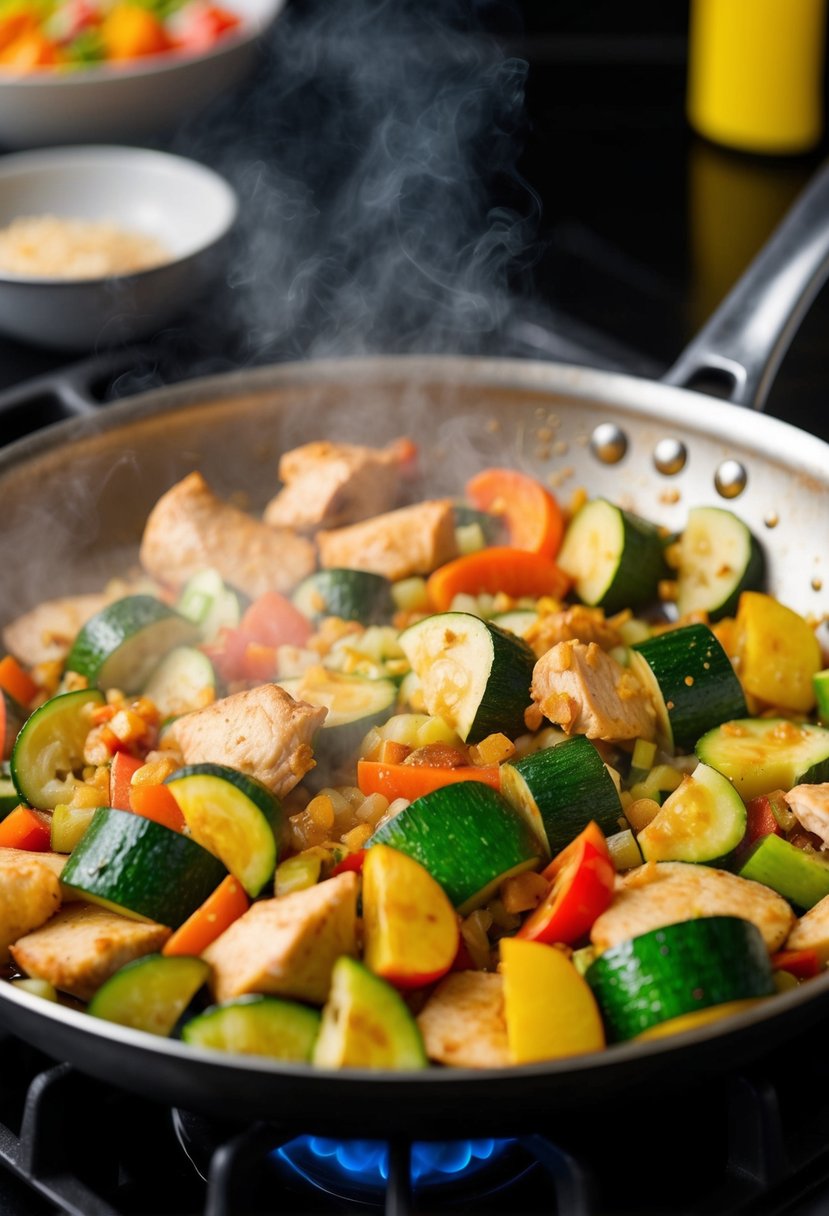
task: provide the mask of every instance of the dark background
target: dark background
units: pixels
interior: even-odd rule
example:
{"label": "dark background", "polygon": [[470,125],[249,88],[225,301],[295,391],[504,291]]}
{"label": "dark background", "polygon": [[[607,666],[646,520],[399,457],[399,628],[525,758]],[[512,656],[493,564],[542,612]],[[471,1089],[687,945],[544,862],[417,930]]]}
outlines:
{"label": "dark background", "polygon": [[[479,139],[470,152],[468,183],[486,191],[487,207],[505,207],[521,217],[519,247],[501,253],[499,288],[507,290],[512,304],[496,324],[470,332],[445,325],[441,349],[556,357],[658,375],[670,365],[757,251],[826,153],[826,142],[805,157],[761,158],[716,148],[690,132],[685,116],[688,5],[654,0],[529,0],[468,6],[423,1],[407,40],[439,19],[452,33],[435,54],[435,80],[452,77],[468,49],[486,64],[513,58],[527,63],[525,106],[492,110],[501,143]],[[371,128],[372,117],[342,105],[350,84],[332,47],[339,36],[328,10],[346,13],[342,0],[292,0],[266,46],[258,71],[236,94],[167,137],[148,142],[213,164],[238,184],[251,163],[265,164],[301,182],[322,216],[303,233],[309,248],[331,250],[337,215],[325,226],[326,210]],[[109,397],[206,372],[329,352],[316,341],[340,305],[332,282],[314,283],[302,308],[271,326],[251,319],[247,297],[220,284],[172,329],[155,337],[128,373],[103,389]],[[822,434],[829,361],[825,340],[829,304],[824,293],[813,308],[782,367],[768,411]],[[360,336],[361,350],[437,349],[412,323],[399,324],[380,300],[376,317]],[[0,341],[0,388],[61,367],[67,356]],[[361,229],[354,241],[337,244],[342,278],[362,273],[362,260],[377,232]],[[285,74],[301,49],[318,36],[322,20],[328,45],[300,77]],[[237,253],[261,220],[255,201],[244,196]],[[275,300],[285,288],[277,261],[261,271]],[[234,131],[230,116],[243,115],[244,129]],[[377,4],[378,20],[388,19],[389,5]],[[484,213],[472,208],[466,222],[474,225]]]}

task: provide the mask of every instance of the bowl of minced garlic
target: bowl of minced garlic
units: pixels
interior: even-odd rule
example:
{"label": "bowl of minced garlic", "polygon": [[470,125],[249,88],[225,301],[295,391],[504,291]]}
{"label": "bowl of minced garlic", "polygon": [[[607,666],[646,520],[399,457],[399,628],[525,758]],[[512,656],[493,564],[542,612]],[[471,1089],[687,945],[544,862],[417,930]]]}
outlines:
{"label": "bowl of minced garlic", "polygon": [[0,331],[30,344],[71,351],[98,349],[150,336],[173,320],[200,292],[221,264],[219,253],[238,212],[235,193],[224,179],[198,163],[164,153],[128,147],[72,147],[11,155],[0,159]]}

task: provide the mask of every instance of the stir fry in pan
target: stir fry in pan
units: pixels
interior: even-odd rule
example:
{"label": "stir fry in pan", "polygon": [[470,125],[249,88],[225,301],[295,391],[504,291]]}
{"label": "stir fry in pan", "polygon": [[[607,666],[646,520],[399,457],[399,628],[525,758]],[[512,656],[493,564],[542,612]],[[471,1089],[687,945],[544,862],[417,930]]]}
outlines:
{"label": "stir fry in pan", "polygon": [[691,508],[682,533],[671,534],[608,500],[579,494],[563,508],[544,484],[518,471],[490,467],[459,488],[458,499],[418,500],[415,445],[403,438],[381,449],[316,442],[282,456],[279,489],[260,518],[222,500],[196,471],[166,491],[146,520],[138,566],[96,594],[43,602],[5,627],[0,675],[7,773],[0,787],[0,937],[9,982],[105,1019],[209,1048],[334,1068],[499,1067],[592,1052],[616,1042],[673,1034],[750,1007],[820,973],[829,957],[829,687],[814,624],[764,592],[764,552],[738,514],[715,505]]}

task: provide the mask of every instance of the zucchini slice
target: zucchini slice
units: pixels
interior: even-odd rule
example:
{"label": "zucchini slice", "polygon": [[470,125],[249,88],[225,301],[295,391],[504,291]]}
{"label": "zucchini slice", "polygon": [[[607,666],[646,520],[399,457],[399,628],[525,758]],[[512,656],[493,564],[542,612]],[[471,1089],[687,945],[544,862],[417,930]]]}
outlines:
{"label": "zucchini slice", "polygon": [[91,708],[105,704],[102,692],[94,687],[60,694],[47,701],[30,716],[18,735],[11,757],[10,770],[13,782],[22,800],[34,808],[51,809],[70,800],[75,783],[74,773],[82,769],[86,738],[91,728]]}
{"label": "zucchini slice", "polygon": [[216,686],[216,675],[212,664],[205,654],[193,647],[181,645],[170,652],[153,671],[143,690],[143,694],[155,703],[163,720],[203,707],[211,702]]}
{"label": "zucchini slice", "polygon": [[478,526],[485,544],[493,546],[508,544],[507,531],[502,517],[489,512],[480,510],[465,503],[455,502],[453,506],[456,530]]}
{"label": "zucchini slice", "polygon": [[366,847],[382,843],[397,849],[418,861],[442,887],[462,916],[487,901],[506,877],[539,867],[544,847],[529,825],[499,792],[479,782],[466,781],[443,787],[421,797],[380,827],[369,840]]}
{"label": "zucchini slice", "polygon": [[357,1067],[369,1069],[417,1069],[426,1067],[427,1059],[417,1024],[402,998],[391,986],[355,959],[343,955],[333,966],[330,995],[323,1011],[321,1028],[313,1054],[313,1064],[327,1068]]}
{"label": "zucchini slice", "polygon": [[208,568],[194,574],[187,582],[181,592],[176,606],[179,613],[196,625],[202,638],[206,640],[214,639],[222,628],[235,628],[239,626],[243,612],[248,601],[242,594],[226,584],[217,570]]}
{"label": "zucchini slice", "polygon": [[372,572],[342,568],[328,568],[315,572],[298,585],[291,597],[296,608],[313,622],[331,616],[367,624],[390,620],[394,611],[394,603],[391,592],[391,582],[383,576]]}
{"label": "zucchini slice", "polygon": [[671,575],[664,556],[665,540],[657,526],[630,513],[602,498],[587,502],[571,520],[556,562],[574,581],[574,588],[580,600],[589,606],[600,606],[610,613],[647,604],[657,599],[658,583]]}
{"label": "zucchini slice", "polygon": [[189,644],[198,638],[198,629],[193,623],[151,595],[133,595],[111,603],[87,621],[75,639],[66,662],[67,669],[85,676],[90,684],[103,689],[116,688],[127,693],[139,692],[162,657],[175,647]]}
{"label": "zucchini slice", "polygon": [[262,995],[248,995],[208,1009],[185,1023],[181,1031],[181,1038],[190,1045],[206,1049],[260,1056],[289,1061],[310,1062],[314,1046],[319,1033],[321,1016],[318,1011],[296,1002]]}
{"label": "zucchini slice", "polygon": [[700,760],[729,778],[745,802],[778,789],[788,790],[801,783],[820,783],[829,780],[829,729],[816,725],[792,722],[786,719],[760,719],[742,718],[725,723],[709,731],[698,740],[695,751]]}
{"label": "zucchini slice", "polygon": [[4,761],[10,757],[17,736],[27,717],[27,711],[4,689],[0,689],[0,759]]}
{"label": "zucchini slice", "polygon": [[548,856],[555,856],[580,833],[593,819],[606,835],[619,831],[623,817],[621,802],[614,782],[594,745],[585,736],[574,736],[556,745],[532,753],[517,761],[503,764],[501,768],[501,789],[507,799],[524,817],[533,831],[544,843]]}
{"label": "zucchini slice", "polygon": [[313,667],[301,676],[280,680],[278,685],[294,698],[329,710],[315,741],[315,748],[326,753],[328,759],[337,760],[344,758],[358,745],[371,727],[386,721],[394,711],[398,696],[397,684],[387,679],[374,679],[332,671],[321,667]]}
{"label": "zucchini slice", "polygon": [[690,510],[686,526],[676,547],[678,559],[677,580],[677,608],[681,615],[693,612],[707,612],[711,620],[735,614],[741,591],[760,588],[763,582],[765,566],[763,554],[759,544],[744,522],[732,512],[720,507],[698,507]]}
{"label": "zucchini slice", "polygon": [[538,620],[538,614],[535,610],[518,608],[510,611],[495,614],[489,618],[493,624],[518,636],[523,638],[532,625]]}
{"label": "zucchini slice", "polygon": [[704,732],[714,726],[746,714],[746,704],[740,683],[722,646],[711,630],[703,624],[693,624],[668,631],[634,646],[631,658],[631,667],[651,693],[656,706],[659,741],[666,750],[691,749]]}
{"label": "zucchini slice", "polygon": [[530,691],[535,655],[529,646],[517,636],[471,614],[456,612],[445,612],[427,617],[402,632],[398,641],[421,682],[424,701],[429,714],[440,716],[452,725],[462,740],[475,743],[496,731],[513,738],[525,731],[524,712],[531,703]]}
{"label": "zucchini slice", "polygon": [[728,779],[714,769],[700,763],[692,775],[685,778],[676,790],[670,794],[653,820],[637,834],[637,842],[646,861],[680,861],[700,863],[711,863],[726,856],[739,845],[745,834],[747,822],[746,806]]}
{"label": "zucchini slice", "polygon": [[121,968],[104,983],[86,1009],[91,1016],[161,1036],[168,1036],[192,999],[208,978],[210,966],[199,957],[152,954],[132,961]]}
{"label": "zucchini slice", "polygon": [[61,874],[61,883],[82,899],[134,919],[152,921],[175,929],[200,906],[224,878],[226,871],[220,861],[190,838],[134,813],[98,807],[90,825],[70,856]]}
{"label": "zucchini slice", "polygon": [[829,724],[829,668],[815,674],[812,679],[813,689],[815,697],[818,720],[824,725]]}
{"label": "zucchini slice", "polygon": [[252,898],[259,894],[274,874],[282,819],[281,804],[274,794],[259,781],[228,766],[210,763],[201,763],[180,768],[164,781],[175,797],[194,840],[221,860]]}
{"label": "zucchini slice", "polygon": [[0,768],[0,821],[21,803],[21,798],[11,777],[10,767],[9,763],[1,763]]}
{"label": "zucchini slice", "polygon": [[808,853],[774,833],[761,838],[752,848],[739,871],[739,876],[756,881],[776,891],[791,903],[802,909],[809,909],[829,894],[829,863],[816,854]]}
{"label": "zucchini slice", "polygon": [[73,851],[90,825],[97,808],[91,807],[74,807],[64,804],[58,804],[54,810],[51,819],[51,847],[53,852],[69,854]]}
{"label": "zucchini slice", "polygon": [[693,919],[656,929],[605,950],[587,970],[585,977],[599,1003],[610,1038],[620,1041],[632,1038],[668,1020],[712,1006],[771,995],[775,992],[769,956],[762,935],[755,925],[738,917],[716,916]]}

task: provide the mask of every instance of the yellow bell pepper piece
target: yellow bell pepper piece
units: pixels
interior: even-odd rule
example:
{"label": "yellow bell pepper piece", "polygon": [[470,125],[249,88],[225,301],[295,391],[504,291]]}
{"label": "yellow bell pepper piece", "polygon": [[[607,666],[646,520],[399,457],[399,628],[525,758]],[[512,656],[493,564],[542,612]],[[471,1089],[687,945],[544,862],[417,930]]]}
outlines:
{"label": "yellow bell pepper piece", "polygon": [[551,945],[505,937],[500,944],[506,1026],[511,1060],[516,1064],[567,1057],[601,1049],[605,1046],[605,1034],[597,1004],[589,987],[565,953]]}
{"label": "yellow bell pepper piece", "polygon": [[107,58],[113,60],[127,60],[150,54],[160,53],[170,48],[171,42],[161,21],[147,9],[126,2],[116,4],[109,11],[101,24],[100,31]]}
{"label": "yellow bell pepper piece", "polygon": [[739,665],[738,672],[745,691],[767,704],[798,712],[809,712],[815,703],[812,678],[822,667],[821,650],[813,629],[804,618],[772,597],[758,592],[744,592],[740,599],[736,621]]}

